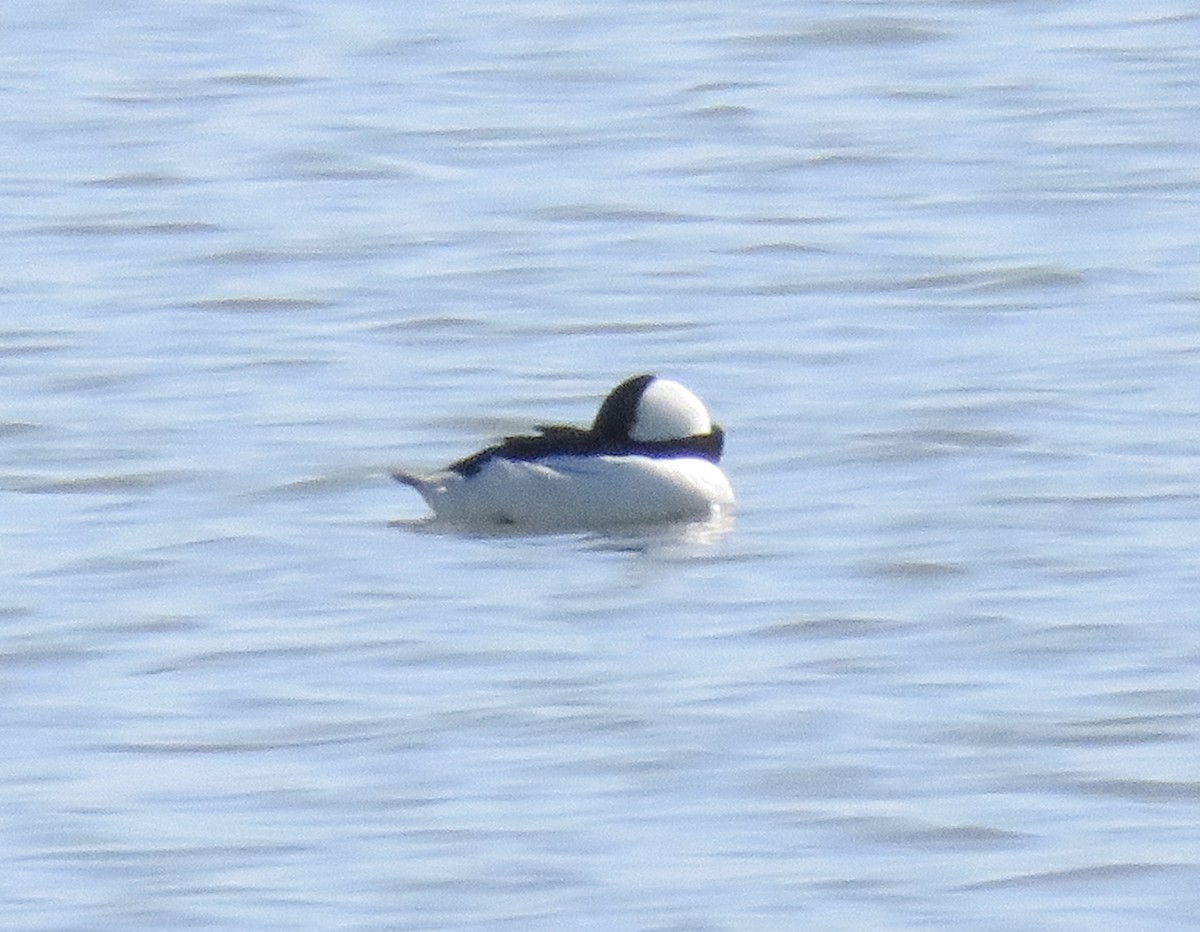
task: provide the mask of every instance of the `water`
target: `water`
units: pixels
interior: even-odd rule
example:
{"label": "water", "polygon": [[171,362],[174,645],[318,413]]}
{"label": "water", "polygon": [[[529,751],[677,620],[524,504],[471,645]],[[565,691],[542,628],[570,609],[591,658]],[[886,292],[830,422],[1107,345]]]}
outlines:
{"label": "water", "polygon": [[[412,8],[363,3],[149,4],[9,4],[3,16],[0,331],[0,913],[7,928],[1017,929],[1192,928],[1200,908],[1200,688],[1197,372],[1200,17],[1173,3],[710,3],[478,4]],[[681,379],[706,399],[729,434],[727,467],[741,502],[732,527],[616,536],[458,537],[414,530],[425,509],[387,470],[435,466],[539,420],[587,421],[611,384],[646,369]]]}

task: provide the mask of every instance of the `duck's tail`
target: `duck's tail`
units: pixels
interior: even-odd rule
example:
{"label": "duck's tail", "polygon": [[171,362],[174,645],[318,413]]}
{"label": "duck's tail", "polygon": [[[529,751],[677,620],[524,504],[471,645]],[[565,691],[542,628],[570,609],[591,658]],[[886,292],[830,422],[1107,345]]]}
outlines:
{"label": "duck's tail", "polygon": [[398,482],[416,490],[426,502],[432,506],[442,488],[442,484],[438,476],[425,476],[401,470],[392,471],[392,477]]}
{"label": "duck's tail", "polygon": [[392,472],[393,479],[400,483],[414,488],[420,491],[426,484],[426,480],[416,474],[398,470]]}

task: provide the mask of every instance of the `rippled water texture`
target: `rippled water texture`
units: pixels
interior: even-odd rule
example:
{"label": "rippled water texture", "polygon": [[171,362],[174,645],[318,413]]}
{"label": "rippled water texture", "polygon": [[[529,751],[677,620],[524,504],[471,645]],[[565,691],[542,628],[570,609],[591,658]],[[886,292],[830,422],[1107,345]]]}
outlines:
{"label": "rippled water texture", "polygon": [[[35,4],[15,0],[0,15],[5,156],[0,165],[0,924],[13,929],[980,929],[999,930],[1192,929],[1200,912],[1200,686],[1198,479],[1200,18],[1179,4],[980,2],[372,4],[363,2]],[[419,497],[388,479],[391,468],[434,468],[534,422],[588,420],[611,385],[644,370],[685,381],[728,431],[726,466],[740,501],[732,525],[599,535],[499,536],[428,533]]]}

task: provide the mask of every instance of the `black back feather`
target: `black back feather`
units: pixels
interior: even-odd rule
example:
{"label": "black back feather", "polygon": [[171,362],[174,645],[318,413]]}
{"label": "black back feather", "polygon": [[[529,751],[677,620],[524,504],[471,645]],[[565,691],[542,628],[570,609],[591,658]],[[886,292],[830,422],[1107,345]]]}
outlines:
{"label": "black back feather", "polygon": [[724,431],[715,423],[709,433],[655,441],[636,441],[629,438],[642,394],[655,376],[647,374],[630,378],[615,388],[602,404],[590,429],[564,425],[537,425],[538,434],[506,437],[499,443],[452,463],[448,468],[464,476],[475,475],[489,461],[496,458],[527,462],[554,455],[639,455],[660,458],[679,456],[695,456],[718,463],[723,452]]}

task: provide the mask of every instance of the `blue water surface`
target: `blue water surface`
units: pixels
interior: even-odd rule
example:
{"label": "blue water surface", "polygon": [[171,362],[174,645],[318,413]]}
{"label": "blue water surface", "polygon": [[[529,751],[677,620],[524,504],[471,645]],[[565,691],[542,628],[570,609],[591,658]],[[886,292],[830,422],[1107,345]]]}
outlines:
{"label": "blue water surface", "polygon": [[[0,92],[7,148],[0,179],[0,921],[19,929],[1192,929],[1200,909],[1200,477],[1196,382],[1200,357],[1200,17],[1179,3],[865,2],[463,3],[451,6],[340,2],[10,4],[0,19]],[[439,466],[505,433],[548,421],[587,422],[612,384],[646,370],[685,381],[723,423],[738,511],[729,525],[530,537],[429,533],[423,503],[388,472]]]}

